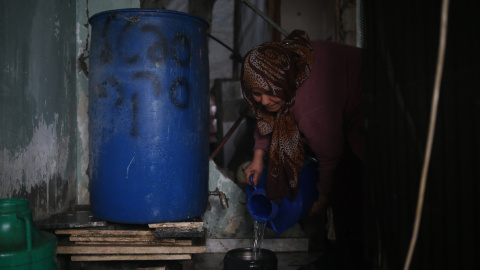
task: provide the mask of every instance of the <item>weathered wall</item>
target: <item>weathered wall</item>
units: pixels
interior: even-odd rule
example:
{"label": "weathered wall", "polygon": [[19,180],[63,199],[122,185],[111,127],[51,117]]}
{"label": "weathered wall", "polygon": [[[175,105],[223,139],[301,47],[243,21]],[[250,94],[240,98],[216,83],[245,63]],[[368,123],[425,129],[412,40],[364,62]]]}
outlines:
{"label": "weathered wall", "polygon": [[76,161],[76,130],[75,47],[75,1],[46,0],[41,2],[33,0],[23,1],[1,1],[0,6],[0,47],[3,51],[0,55],[0,172],[0,197],[27,197],[33,210],[34,219],[42,218],[67,208],[75,201]]}

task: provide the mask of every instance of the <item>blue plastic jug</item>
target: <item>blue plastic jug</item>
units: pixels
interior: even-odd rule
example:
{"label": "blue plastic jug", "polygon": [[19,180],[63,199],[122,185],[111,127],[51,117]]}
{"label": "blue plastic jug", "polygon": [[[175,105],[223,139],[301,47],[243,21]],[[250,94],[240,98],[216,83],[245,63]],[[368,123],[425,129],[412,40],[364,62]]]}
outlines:
{"label": "blue plastic jug", "polygon": [[284,231],[292,226],[307,214],[318,197],[318,192],[316,187],[318,176],[318,161],[310,157],[306,157],[299,180],[299,192],[297,196],[293,201],[283,197],[281,205],[269,200],[266,196],[266,184],[267,168],[264,169],[256,186],[251,185],[247,186],[246,190],[247,206],[250,213],[255,220],[262,223],[266,223],[266,227],[271,228],[275,233],[280,234]]}

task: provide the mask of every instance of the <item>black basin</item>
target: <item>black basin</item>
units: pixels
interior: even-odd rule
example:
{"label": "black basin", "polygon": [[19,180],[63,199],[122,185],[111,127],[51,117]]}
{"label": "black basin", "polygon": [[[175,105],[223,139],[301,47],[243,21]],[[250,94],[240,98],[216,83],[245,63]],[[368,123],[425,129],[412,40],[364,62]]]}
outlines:
{"label": "black basin", "polygon": [[255,260],[253,254],[253,248],[237,248],[239,249],[234,249],[227,252],[224,258],[224,270],[244,270],[248,269],[269,270],[277,270],[277,259],[275,253],[269,250],[265,249],[261,249],[261,256]]}

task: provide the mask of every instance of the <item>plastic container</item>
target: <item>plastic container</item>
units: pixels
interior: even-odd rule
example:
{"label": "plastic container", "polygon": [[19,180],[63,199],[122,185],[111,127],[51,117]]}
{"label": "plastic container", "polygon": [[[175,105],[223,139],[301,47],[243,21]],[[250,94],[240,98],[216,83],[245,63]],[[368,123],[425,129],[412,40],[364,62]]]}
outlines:
{"label": "plastic container", "polygon": [[92,38],[90,51],[89,94],[90,174],[90,202],[93,215],[104,220],[123,223],[149,223],[177,221],[199,216],[205,212],[208,200],[209,122],[209,71],[206,32],[208,25],[203,19],[186,13],[159,9],[122,9],[97,13],[88,20],[92,27]]}
{"label": "plastic container", "polygon": [[262,223],[266,223],[266,227],[271,229],[279,234],[292,226],[307,214],[311,209],[318,196],[318,192],[316,187],[318,176],[318,162],[312,158],[306,158],[303,166],[299,180],[299,192],[296,198],[292,201],[286,198],[282,198],[282,203],[281,205],[269,200],[266,196],[266,180],[267,168],[264,169],[256,186],[251,185],[247,186],[246,191],[247,205],[249,212],[254,219]]}
{"label": "plastic container", "polygon": [[38,230],[33,222],[28,200],[24,199],[10,198],[0,198],[0,269],[31,270],[36,270],[57,269],[56,260],[56,237],[52,234]]}

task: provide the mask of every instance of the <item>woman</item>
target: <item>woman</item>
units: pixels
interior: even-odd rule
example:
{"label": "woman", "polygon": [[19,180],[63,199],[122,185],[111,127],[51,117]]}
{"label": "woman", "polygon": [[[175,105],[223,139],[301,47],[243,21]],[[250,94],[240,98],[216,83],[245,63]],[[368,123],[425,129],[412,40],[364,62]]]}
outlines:
{"label": "woman", "polygon": [[303,163],[306,149],[311,149],[319,162],[318,199],[312,208],[312,212],[323,213],[328,205],[332,205],[337,239],[350,236],[352,232],[361,230],[361,165],[363,158],[363,138],[361,49],[331,42],[319,41],[310,42],[308,35],[304,31],[295,30],[281,42],[269,42],[255,47],[244,58],[241,78],[243,95],[258,120],[254,135],[255,139],[253,160],[245,170],[247,180],[252,173],[255,186],[265,165],[268,171],[266,192],[269,199],[280,203],[282,196],[293,200],[298,192],[298,181]]}

